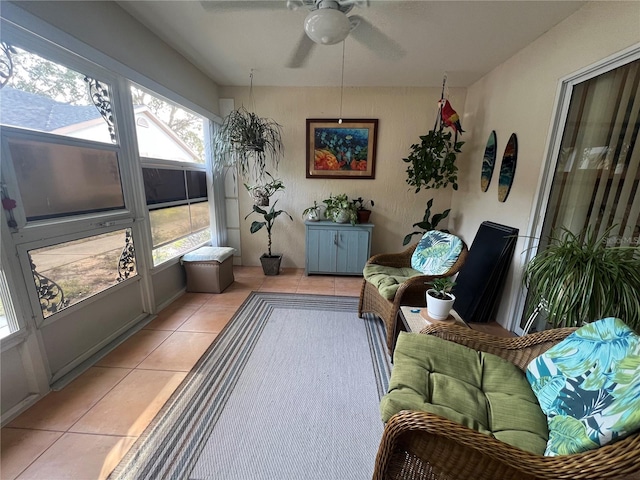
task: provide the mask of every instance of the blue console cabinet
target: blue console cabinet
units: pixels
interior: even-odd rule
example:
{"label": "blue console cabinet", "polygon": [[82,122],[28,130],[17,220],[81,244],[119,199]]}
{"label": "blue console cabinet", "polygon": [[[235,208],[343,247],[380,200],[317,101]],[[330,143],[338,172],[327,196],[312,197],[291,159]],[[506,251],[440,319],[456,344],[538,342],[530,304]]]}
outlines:
{"label": "blue console cabinet", "polygon": [[306,260],[305,264],[306,274],[362,275],[363,268],[370,256],[371,236],[374,225],[369,223],[365,224],[357,224],[353,227],[350,223],[341,224],[330,221],[305,221],[306,231]]}

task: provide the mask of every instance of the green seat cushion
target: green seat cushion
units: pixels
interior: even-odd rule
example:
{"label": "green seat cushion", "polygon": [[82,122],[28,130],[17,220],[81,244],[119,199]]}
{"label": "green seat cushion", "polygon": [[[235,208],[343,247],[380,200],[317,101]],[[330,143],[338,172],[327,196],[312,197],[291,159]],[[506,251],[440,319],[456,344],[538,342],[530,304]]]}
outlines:
{"label": "green seat cushion", "polygon": [[536,454],[542,454],[545,450],[548,438],[546,417],[540,408],[523,371],[511,363],[491,354],[475,351],[464,346],[429,335],[401,332],[395,347],[393,368],[388,392],[381,401],[380,407],[383,421],[387,421],[395,414],[402,410],[418,410],[433,413],[491,436],[511,445]]}
{"label": "green seat cushion", "polygon": [[596,448],[640,430],[640,337],[619,319],[606,318],[583,326],[531,362],[527,367],[527,377],[544,413],[548,416],[549,440],[545,454],[551,456],[577,453]]}
{"label": "green seat cushion", "polygon": [[388,300],[392,301],[400,285],[410,278],[415,276],[422,275],[422,273],[409,267],[391,267],[374,264],[366,264],[363,270],[363,275],[365,279],[376,287],[381,295]]}

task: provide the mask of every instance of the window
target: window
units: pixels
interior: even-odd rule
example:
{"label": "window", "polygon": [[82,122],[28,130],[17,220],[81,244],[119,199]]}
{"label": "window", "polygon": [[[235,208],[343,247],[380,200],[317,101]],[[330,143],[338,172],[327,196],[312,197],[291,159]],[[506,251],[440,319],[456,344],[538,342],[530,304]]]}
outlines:
{"label": "window", "polygon": [[115,139],[115,131],[110,112],[110,87],[106,82],[96,80],[30,52],[16,47],[11,47],[12,74],[7,83],[0,91],[0,123],[7,125],[30,130],[106,143],[113,143]]}
{"label": "window", "polygon": [[206,175],[205,171],[179,170],[165,168],[143,167],[143,174],[146,199],[149,210],[153,248],[154,266],[181,255],[198,246],[202,245],[210,240],[209,215],[209,208],[207,200]]}
{"label": "window", "polygon": [[149,211],[153,249],[153,262],[154,266],[181,255],[210,241],[211,237],[209,207],[205,167],[209,121],[179,105],[159,97],[134,85],[131,90],[136,120],[136,128],[139,152],[143,165],[143,175],[146,201]]}
{"label": "window", "polygon": [[130,228],[107,233],[27,251],[43,317],[47,318],[55,313],[107,289],[136,274],[135,260],[133,256],[133,241]]}
{"label": "window", "polygon": [[43,139],[14,138],[8,137],[7,142],[18,186],[21,193],[22,205],[27,221],[56,218],[72,215],[91,213],[125,208],[117,155],[114,151],[87,146],[63,145]]}
{"label": "window", "polygon": [[205,133],[208,127],[208,120],[176,104],[160,98],[136,86],[132,86],[131,91],[133,106],[136,118],[136,128],[139,153],[140,157],[205,164]]}
{"label": "window", "polygon": [[0,263],[0,338],[2,338],[17,330],[17,325],[15,321],[15,314],[13,310],[8,286],[2,265]]}
{"label": "window", "polygon": [[[544,250],[549,234],[564,227],[576,235],[588,227],[599,237],[608,228],[614,226],[611,241],[621,245],[638,247],[640,243],[640,201],[638,195],[640,180],[640,145],[637,140],[640,127],[640,110],[637,103],[640,98],[640,59],[573,85],[568,102],[568,109],[543,224],[538,250]],[[529,330],[527,320],[534,321],[533,330],[545,329],[545,316],[543,308],[539,315],[521,319],[520,328],[525,332]]]}

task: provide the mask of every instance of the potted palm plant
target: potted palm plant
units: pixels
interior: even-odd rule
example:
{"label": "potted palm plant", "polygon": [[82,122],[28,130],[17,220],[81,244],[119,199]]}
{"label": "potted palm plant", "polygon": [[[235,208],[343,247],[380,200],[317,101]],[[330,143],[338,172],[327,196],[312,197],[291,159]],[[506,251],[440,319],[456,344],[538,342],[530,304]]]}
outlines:
{"label": "potted palm plant", "polygon": [[455,282],[449,277],[442,277],[434,280],[431,289],[427,290],[426,294],[427,312],[429,317],[435,320],[441,321],[447,319],[455,301],[455,296],[451,293],[451,289],[455,286]]}
{"label": "potted palm plant", "polygon": [[613,227],[609,227],[600,237],[590,227],[577,234],[563,228],[559,234],[552,234],[547,247],[539,252],[525,267],[523,281],[529,292],[529,297],[526,315],[531,315],[536,309],[544,311],[551,327],[578,326],[607,317],[618,317],[636,331],[640,329],[640,248],[636,246],[619,246],[614,238],[610,238]]}
{"label": "potted palm plant", "polygon": [[225,167],[234,167],[236,172],[244,178],[263,178],[268,159],[276,169],[284,153],[284,148],[281,136],[281,126],[272,119],[260,117],[242,107],[233,111],[224,119],[223,123],[216,131],[213,138],[213,172],[220,172]]}

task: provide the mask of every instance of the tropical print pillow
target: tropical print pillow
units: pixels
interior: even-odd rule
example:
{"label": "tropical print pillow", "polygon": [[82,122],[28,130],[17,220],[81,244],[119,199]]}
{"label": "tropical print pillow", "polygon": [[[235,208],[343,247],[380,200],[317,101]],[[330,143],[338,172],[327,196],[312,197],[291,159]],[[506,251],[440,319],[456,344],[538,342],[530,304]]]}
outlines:
{"label": "tropical print pillow", "polygon": [[577,453],[596,448],[628,435],[640,428],[640,338],[618,318],[606,318],[581,327],[555,346],[533,360],[527,367],[526,375],[543,411],[548,416],[549,438],[545,454],[551,456]]}
{"label": "tropical print pillow", "polygon": [[441,275],[449,271],[457,260],[463,248],[463,244],[461,239],[453,235],[441,231],[433,230],[425,233],[419,242],[412,255],[411,262],[412,268],[421,272],[426,275]]}

